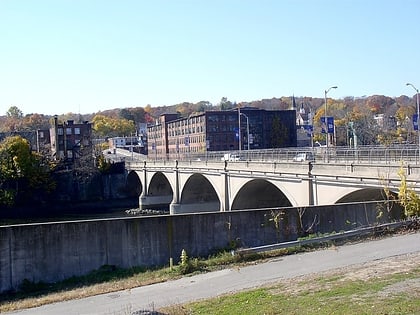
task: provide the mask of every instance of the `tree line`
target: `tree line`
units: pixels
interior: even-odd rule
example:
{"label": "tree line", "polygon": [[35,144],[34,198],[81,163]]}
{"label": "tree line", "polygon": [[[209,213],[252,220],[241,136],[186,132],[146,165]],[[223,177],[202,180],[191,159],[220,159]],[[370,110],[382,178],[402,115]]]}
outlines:
{"label": "tree line", "polygon": [[[4,116],[0,116],[0,132],[12,133],[0,142],[0,207],[11,206],[18,202],[43,201],[55,188],[55,183],[52,176],[53,172],[60,168],[60,163],[51,160],[46,156],[32,151],[29,142],[22,137],[12,135],[17,131],[31,131],[49,128],[54,117],[37,113],[24,115],[22,111],[16,106],[11,106]],[[314,112],[314,124],[315,130],[320,128],[320,119],[325,113],[324,99],[303,97],[284,97],[250,102],[235,103],[223,98],[216,106],[208,102],[190,103],[183,103],[171,106],[154,108],[149,105],[145,107],[135,107],[109,110],[91,114],[78,114],[70,113],[58,116],[61,121],[72,120],[76,122],[91,121],[96,137],[125,136],[136,133],[136,126],[141,123],[151,123],[163,113],[177,113],[182,117],[187,117],[191,114],[214,110],[226,110],[250,106],[270,110],[281,110],[290,109],[295,102],[298,113],[302,107],[306,113]],[[362,144],[388,144],[396,142],[413,142],[413,128],[411,118],[416,111],[415,97],[402,96],[395,98],[378,95],[374,96],[359,98],[350,97],[338,100],[329,98],[327,103],[328,115],[334,116],[336,126],[346,128],[351,122]],[[396,122],[396,127],[386,126],[379,127],[374,118],[376,114],[382,114],[387,117],[393,117]],[[107,169],[106,161],[98,155],[96,173]],[[86,170],[78,169],[77,172],[92,172],[92,169]],[[316,136],[322,136],[320,132]],[[92,163],[82,163],[86,165]]]}
{"label": "tree line", "polygon": [[[89,121],[93,123],[94,137],[102,138],[116,136],[128,136],[135,133],[140,123],[153,123],[162,113],[177,113],[182,117],[187,117],[191,114],[214,110],[229,110],[238,107],[255,107],[268,110],[282,110],[291,109],[294,102],[298,113],[303,108],[306,113],[312,112],[315,137],[315,140],[322,140],[321,125],[320,120],[325,114],[325,104],[323,98],[302,97],[285,97],[266,99],[250,102],[231,102],[224,96],[216,105],[206,101],[196,103],[184,102],[176,105],[154,107],[150,105],[134,107],[119,108],[86,114],[67,113],[57,116],[60,122],[71,120],[77,122]],[[416,98],[403,95],[399,97],[390,97],[382,95],[375,95],[364,97],[346,97],[342,99],[328,98],[327,104],[328,116],[333,116],[336,128],[348,131],[350,122],[357,134],[357,138],[360,145],[367,145],[399,143],[409,143],[414,141],[412,117],[416,110]],[[50,128],[53,117],[39,113],[25,114],[16,106],[11,106],[4,116],[0,116],[0,132],[9,132],[45,129]],[[384,115],[384,124],[380,127],[375,120],[375,115]],[[346,139],[348,135],[337,138],[337,145],[347,145]],[[395,124],[388,123],[393,120]]]}

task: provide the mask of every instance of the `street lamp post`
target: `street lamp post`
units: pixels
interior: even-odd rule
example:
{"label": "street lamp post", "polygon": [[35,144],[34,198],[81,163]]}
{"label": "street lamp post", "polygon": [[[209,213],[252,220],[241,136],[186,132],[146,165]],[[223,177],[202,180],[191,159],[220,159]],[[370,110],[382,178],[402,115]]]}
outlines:
{"label": "street lamp post", "polygon": [[326,125],[326,144],[327,150],[328,152],[329,140],[328,126],[327,115],[327,96],[328,92],[332,89],[336,89],[337,87],[338,86],[333,86],[324,91],[325,111],[324,109],[324,122]]}
{"label": "street lamp post", "polygon": [[239,150],[239,155],[241,152],[241,144],[242,146],[241,141],[241,116],[240,107],[238,107],[238,134]]}
{"label": "street lamp post", "polygon": [[[414,85],[410,83],[406,83],[407,86],[411,86],[416,92],[416,102],[417,120],[417,125],[418,145],[418,149],[420,150],[420,139],[419,122],[420,116],[419,99],[419,91]],[[420,156],[420,151],[419,153]]]}
{"label": "street lamp post", "polygon": [[240,107],[238,107],[238,125],[239,149],[239,157],[241,153],[242,140],[241,142],[241,116],[244,116],[246,120],[247,124],[247,145],[248,155],[249,153],[250,146],[249,139],[249,121],[248,116],[240,112]]}

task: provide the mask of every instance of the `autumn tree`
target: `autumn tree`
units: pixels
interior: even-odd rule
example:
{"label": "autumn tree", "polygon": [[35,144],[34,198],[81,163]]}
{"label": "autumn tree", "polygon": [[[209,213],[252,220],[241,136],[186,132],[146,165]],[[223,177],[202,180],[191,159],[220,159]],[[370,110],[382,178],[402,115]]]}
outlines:
{"label": "autumn tree", "polygon": [[365,105],[356,105],[353,109],[353,111],[348,113],[347,120],[353,123],[353,128],[357,136],[358,144],[365,145],[370,145],[377,144],[378,140],[378,135],[381,134],[380,128],[375,120],[369,107]]}
{"label": "autumn tree", "polygon": [[400,106],[396,112],[395,115],[399,125],[403,124],[406,120],[411,118],[415,112],[415,110],[413,107],[409,106]]}
{"label": "autumn tree", "polygon": [[49,129],[50,125],[49,118],[44,115],[35,113],[36,114],[32,114],[26,115],[23,119],[23,129],[26,130],[30,130],[32,131],[44,129]]}
{"label": "autumn tree", "polygon": [[134,122],[126,119],[112,118],[102,115],[96,115],[93,119],[93,130],[100,136],[105,137],[128,136],[136,132],[136,130]]}
{"label": "autumn tree", "polygon": [[395,103],[395,99],[386,96],[380,95],[375,95],[368,97],[366,101],[366,105],[373,114],[385,112],[387,108],[388,108]]}
{"label": "autumn tree", "polygon": [[192,104],[187,102],[183,102],[185,103],[181,103],[177,105],[176,106],[176,112],[180,114],[180,116],[184,117],[188,117],[191,112],[191,110],[190,108]]}
{"label": "autumn tree", "polygon": [[149,104],[144,108],[145,114],[145,122],[148,123],[152,123],[153,121],[153,119],[152,108],[150,104]]}
{"label": "autumn tree", "polygon": [[52,191],[55,187],[53,182],[50,177],[50,170],[49,166],[43,159],[41,155],[31,151],[30,143],[25,139],[19,136],[6,137],[0,144],[0,204],[5,205],[24,204],[32,201],[36,199],[38,200],[42,199],[42,196]]}
{"label": "autumn tree", "polygon": [[404,212],[405,217],[409,217],[407,218],[418,216],[420,215],[420,198],[413,188],[408,185],[407,180],[407,175],[402,165],[401,166],[398,172],[398,176],[400,177],[400,185],[398,193],[399,202],[403,206]]}

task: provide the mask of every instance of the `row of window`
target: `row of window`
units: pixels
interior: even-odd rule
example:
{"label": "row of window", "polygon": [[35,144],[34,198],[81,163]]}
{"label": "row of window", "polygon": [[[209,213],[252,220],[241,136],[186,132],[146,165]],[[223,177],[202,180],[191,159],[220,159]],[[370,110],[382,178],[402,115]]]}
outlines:
{"label": "row of window", "polygon": [[168,129],[168,135],[172,137],[175,136],[188,134],[197,133],[203,133],[204,129],[202,125],[196,127],[194,126],[190,126],[189,128],[175,129]]}
{"label": "row of window", "polygon": [[208,117],[208,122],[238,122],[238,118],[237,114],[227,114],[229,115],[224,114],[220,115],[214,114],[209,114]]}
{"label": "row of window", "polygon": [[196,116],[188,119],[184,119],[168,123],[168,128],[176,128],[180,127],[185,126],[202,123],[205,121],[205,116]]}
{"label": "row of window", "polygon": [[[80,135],[81,131],[79,127],[73,127],[75,128],[67,127],[66,130],[66,135],[72,135],[72,134],[76,135]],[[58,135],[64,135],[64,129],[62,128],[58,128],[57,131]]]}
{"label": "row of window", "polygon": [[192,153],[203,152],[205,149],[204,145],[202,146],[187,147],[171,148],[169,149],[169,153],[170,155],[179,154],[185,154]]}
{"label": "row of window", "polygon": [[[71,146],[75,145],[80,146],[81,141],[77,139],[67,139],[66,142],[67,146]],[[62,139],[61,138],[58,142],[59,145],[62,146],[64,145],[64,140]]]}
{"label": "row of window", "polygon": [[208,124],[208,131],[213,132],[233,132],[239,129],[237,125],[227,124]]}
{"label": "row of window", "polygon": [[209,134],[208,136],[208,140],[212,143],[220,142],[223,143],[233,142],[238,141],[236,137],[231,134]]}
{"label": "row of window", "polygon": [[168,140],[168,144],[174,146],[178,145],[180,147],[184,145],[184,146],[188,146],[189,144],[204,143],[205,141],[205,136],[203,135],[188,135],[188,136],[180,138],[171,138]]}

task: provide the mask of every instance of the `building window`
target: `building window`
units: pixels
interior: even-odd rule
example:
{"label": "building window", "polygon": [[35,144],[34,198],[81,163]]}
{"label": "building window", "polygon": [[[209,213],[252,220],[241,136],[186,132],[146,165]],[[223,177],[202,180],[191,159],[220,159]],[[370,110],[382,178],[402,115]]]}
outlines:
{"label": "building window", "polygon": [[78,127],[77,126],[74,130],[75,135],[80,135],[80,128]]}
{"label": "building window", "polygon": [[63,132],[63,128],[58,128],[57,131],[58,135],[63,135],[64,133]]}
{"label": "building window", "polygon": [[71,135],[72,133],[72,128],[68,127],[67,129],[66,127],[66,135]]}

